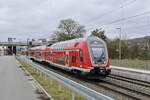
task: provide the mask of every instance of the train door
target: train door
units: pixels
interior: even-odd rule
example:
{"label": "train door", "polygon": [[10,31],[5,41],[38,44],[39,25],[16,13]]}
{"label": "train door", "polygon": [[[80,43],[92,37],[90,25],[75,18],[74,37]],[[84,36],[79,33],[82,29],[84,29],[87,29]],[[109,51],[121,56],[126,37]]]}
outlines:
{"label": "train door", "polygon": [[80,49],[78,53],[79,57],[78,61],[79,59],[79,66],[82,67],[83,67],[83,51],[81,50]]}
{"label": "train door", "polygon": [[69,51],[66,51],[66,54],[65,65],[69,67]]}
{"label": "train door", "polygon": [[47,51],[43,50],[43,61],[47,60],[46,59],[46,52]]}
{"label": "train door", "polygon": [[53,54],[52,49],[50,52],[49,50],[49,55],[48,60],[52,62],[53,58]]}
{"label": "train door", "polygon": [[71,54],[71,66],[78,66],[77,63],[77,58],[78,52],[76,51],[72,51]]}
{"label": "train door", "polygon": [[47,48],[45,51],[45,60],[48,60],[49,54]]}

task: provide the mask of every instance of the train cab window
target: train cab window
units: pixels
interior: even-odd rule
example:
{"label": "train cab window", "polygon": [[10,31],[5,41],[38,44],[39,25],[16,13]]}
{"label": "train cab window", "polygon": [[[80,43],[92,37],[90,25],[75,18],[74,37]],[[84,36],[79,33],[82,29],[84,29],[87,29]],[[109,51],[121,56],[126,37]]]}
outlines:
{"label": "train cab window", "polygon": [[72,56],[72,63],[76,63],[76,56]]}
{"label": "train cab window", "polygon": [[95,63],[99,63],[104,64],[106,60],[105,53],[104,49],[105,50],[104,48],[100,48],[92,47],[91,50],[92,48],[93,58],[95,62]]}

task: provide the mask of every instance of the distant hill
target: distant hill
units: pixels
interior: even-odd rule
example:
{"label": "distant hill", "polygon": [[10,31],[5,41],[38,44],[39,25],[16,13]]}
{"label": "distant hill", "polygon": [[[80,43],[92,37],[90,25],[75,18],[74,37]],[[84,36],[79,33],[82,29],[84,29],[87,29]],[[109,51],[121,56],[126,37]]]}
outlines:
{"label": "distant hill", "polygon": [[140,47],[145,48],[143,47],[148,47],[149,46],[150,48],[150,36],[147,36],[143,37],[137,38],[126,40],[127,43],[132,44],[136,44]]}

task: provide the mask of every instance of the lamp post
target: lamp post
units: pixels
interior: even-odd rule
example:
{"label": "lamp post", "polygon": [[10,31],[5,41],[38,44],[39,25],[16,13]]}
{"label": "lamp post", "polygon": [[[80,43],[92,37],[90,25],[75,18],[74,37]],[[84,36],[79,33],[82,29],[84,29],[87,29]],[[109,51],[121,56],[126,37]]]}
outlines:
{"label": "lamp post", "polygon": [[119,63],[121,59],[121,44],[122,46],[121,41],[121,27],[115,29],[119,30],[120,34],[119,32]]}

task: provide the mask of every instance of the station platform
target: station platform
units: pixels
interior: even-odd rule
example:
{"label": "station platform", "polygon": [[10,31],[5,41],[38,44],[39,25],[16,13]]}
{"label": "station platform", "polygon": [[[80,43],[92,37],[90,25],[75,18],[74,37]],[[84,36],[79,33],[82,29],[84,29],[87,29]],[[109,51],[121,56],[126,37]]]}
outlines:
{"label": "station platform", "polygon": [[149,74],[150,76],[150,71],[148,70],[137,69],[124,67],[114,66],[109,66],[113,69],[120,70],[132,72],[136,73],[145,74]]}
{"label": "station platform", "polygon": [[150,71],[146,70],[135,69],[131,68],[122,67],[114,66],[110,66],[112,70],[111,73],[112,74],[118,75],[130,78],[139,80],[147,82],[150,82]]}
{"label": "station platform", "polygon": [[0,56],[0,100],[41,100],[38,98],[38,94],[36,94],[36,88],[34,88],[34,87],[30,82],[25,75],[25,74],[21,68],[19,66],[16,61],[15,57],[11,56]]}

